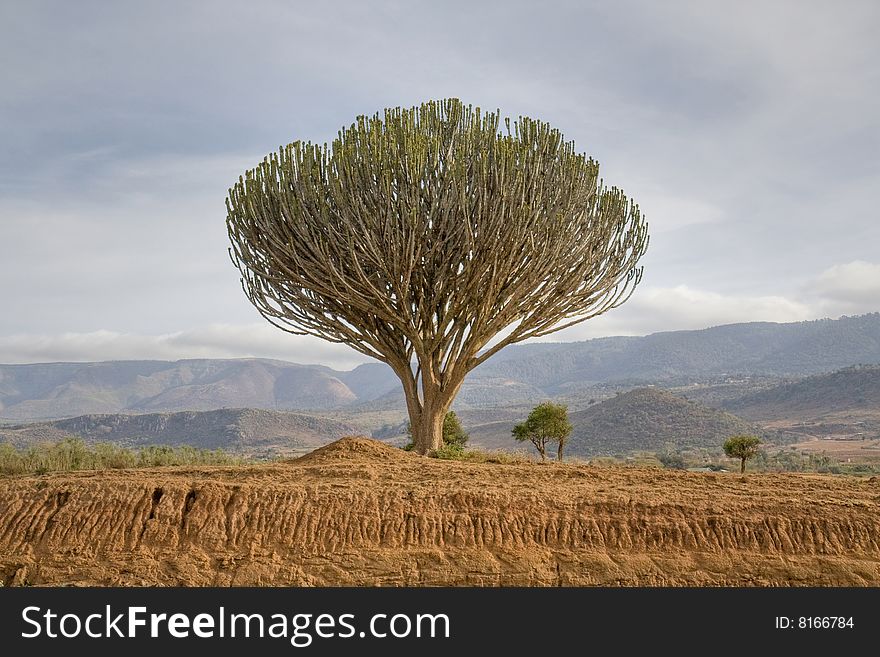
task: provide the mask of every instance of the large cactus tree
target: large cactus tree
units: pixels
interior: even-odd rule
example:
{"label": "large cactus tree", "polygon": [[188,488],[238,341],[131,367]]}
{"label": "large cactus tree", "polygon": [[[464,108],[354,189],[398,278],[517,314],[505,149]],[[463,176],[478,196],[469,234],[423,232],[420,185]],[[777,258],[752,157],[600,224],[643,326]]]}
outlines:
{"label": "large cactus tree", "polygon": [[290,333],[307,334],[347,345],[390,366],[402,382],[416,450],[423,454],[442,445],[442,422],[468,372],[509,344],[545,335],[601,314],[625,302],[641,279],[642,269],[636,265],[648,246],[647,226],[638,208],[616,187],[606,187],[599,178],[599,166],[547,123],[522,117],[501,129],[500,116],[450,99],[358,118],[328,146],[297,141],[268,156],[229,190],[227,224],[233,261],[241,273],[245,295],[268,321]]}

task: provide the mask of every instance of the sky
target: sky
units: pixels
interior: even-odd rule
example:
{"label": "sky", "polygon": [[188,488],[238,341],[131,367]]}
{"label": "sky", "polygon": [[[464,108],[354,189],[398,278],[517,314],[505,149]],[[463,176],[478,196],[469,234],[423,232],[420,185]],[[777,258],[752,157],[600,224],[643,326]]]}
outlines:
{"label": "sky", "polygon": [[880,45],[880,4],[873,2],[748,1],[496,2],[281,2],[65,2],[0,2],[0,363],[256,356],[350,368],[366,358],[348,348],[272,328],[246,300],[227,252],[225,196],[237,177],[279,146],[298,139],[324,143],[360,115],[452,96],[514,118],[522,114],[547,121],[600,163],[602,177],[638,202],[651,227],[642,283],[626,305],[545,339],[570,341],[610,335],[637,335],[747,321],[796,321],[880,311]]}

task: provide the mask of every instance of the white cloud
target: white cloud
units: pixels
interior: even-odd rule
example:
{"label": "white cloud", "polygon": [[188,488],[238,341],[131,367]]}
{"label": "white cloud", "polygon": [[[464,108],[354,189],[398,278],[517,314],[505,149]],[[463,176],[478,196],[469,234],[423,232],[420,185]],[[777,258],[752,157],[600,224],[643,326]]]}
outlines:
{"label": "white cloud", "polygon": [[830,305],[838,304],[848,307],[850,311],[865,312],[872,312],[877,310],[880,305],[880,264],[872,263],[861,260],[856,260],[848,263],[835,265],[825,270],[814,280],[814,292],[821,297]]}
{"label": "white cloud", "polygon": [[[799,296],[729,294],[685,285],[640,287],[623,306],[575,327],[545,337],[541,341],[573,341],[613,335],[643,335],[661,331],[701,329],[724,324],[759,321],[793,322],[880,310],[880,265],[858,260],[828,268],[812,279]],[[57,334],[15,334],[0,337],[0,363],[137,359],[235,358],[246,357],[274,358],[302,363],[322,364],[339,369],[349,369],[369,359],[343,345],[329,343],[314,337],[291,335],[263,322],[243,324],[211,324],[185,331],[151,334],[103,330]]]}
{"label": "white cloud", "polygon": [[[329,140],[358,113],[452,95],[508,115],[528,114],[549,121],[601,163],[606,183],[619,185],[641,205],[652,231],[644,285],[625,306],[549,339],[644,333],[753,320],[787,321],[879,310],[880,294],[875,256],[880,230],[876,217],[880,103],[880,69],[876,64],[877,2],[853,0],[844,12],[832,4],[793,2],[694,3],[686,0],[661,3],[633,0],[615,3],[550,2],[536,13],[532,2],[507,2],[503,13],[490,6],[383,3],[316,3],[308,9],[279,6],[260,12],[226,1],[221,10],[188,4],[172,17],[143,3],[115,11],[80,8],[80,29],[71,32],[66,16],[32,3],[7,13],[14,28],[0,41],[4,102],[0,104],[0,280],[0,361],[256,355],[334,364],[359,356],[346,348],[284,334],[262,323],[239,289],[237,273],[227,259],[223,199],[229,185],[267,152],[294,138]],[[228,80],[246,78],[258,59],[263,72],[245,95],[230,93]],[[422,39],[424,24],[432,24],[432,40]],[[326,52],[319,62],[309,55],[322,47]],[[473,20],[458,20],[465,8]]]}
{"label": "white cloud", "polygon": [[756,321],[791,322],[812,319],[817,316],[815,310],[805,303],[782,296],[745,296],[729,295],[680,285],[673,287],[653,287],[639,288],[626,304],[605,314],[552,336],[553,341],[567,341],[614,335],[643,335],[660,331],[698,329],[725,324]]}
{"label": "white cloud", "polygon": [[640,287],[624,305],[606,314],[551,336],[554,341],[580,340],[613,335],[643,335],[660,331],[698,329],[725,324],[756,321],[793,322],[851,314],[860,314],[880,311],[880,264],[857,260],[829,267],[813,278],[795,295],[758,295],[726,294],[685,285],[666,287]]}
{"label": "white cloud", "polygon": [[[0,312],[0,335],[56,333],[58,327],[67,332],[89,333],[99,329],[156,335],[175,332],[187,326],[205,326],[215,323],[239,324],[252,321],[256,315],[240,290],[238,273],[228,259],[224,200],[227,189],[246,168],[259,161],[254,155],[167,158],[154,157],[115,163],[102,161],[87,188],[69,198],[48,184],[43,198],[0,198],[0,242],[4,251],[0,264],[0,280],[9,281],[2,293],[4,312]],[[60,158],[49,169],[49,180],[63,180],[76,165],[76,159]],[[85,153],[83,158],[102,157]]]}
{"label": "white cloud", "polygon": [[124,333],[102,330],[85,333],[66,333],[55,335],[34,335],[22,334],[0,337],[0,363],[17,363],[69,361],[94,361],[140,359],[171,360],[194,358],[238,358],[251,357],[272,358],[308,364],[321,364],[338,369],[349,369],[369,359],[345,346],[331,343],[313,337],[288,334],[267,324],[247,325],[214,325],[203,328],[167,334],[155,335]]}

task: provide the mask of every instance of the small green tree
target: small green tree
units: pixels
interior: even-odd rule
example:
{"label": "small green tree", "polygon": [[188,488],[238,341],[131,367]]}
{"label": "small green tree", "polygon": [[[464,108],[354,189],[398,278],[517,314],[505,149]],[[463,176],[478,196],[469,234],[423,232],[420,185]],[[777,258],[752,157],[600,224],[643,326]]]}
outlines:
{"label": "small green tree", "polygon": [[515,426],[512,431],[513,437],[518,441],[530,441],[537,449],[542,459],[546,461],[546,448],[548,443],[557,442],[557,460],[562,460],[564,447],[573,428],[568,420],[566,406],[546,402],[535,407],[524,422]]}
{"label": "small green tree", "polygon": [[[455,412],[450,410],[444,417],[442,431],[443,445],[441,448],[444,452],[459,455],[464,452],[464,447],[469,439],[469,434],[465,432]],[[411,424],[407,422],[407,429],[408,443],[404,446],[404,450],[411,451],[414,447]]]}
{"label": "small green tree", "polygon": [[755,456],[758,452],[761,441],[757,436],[749,435],[736,435],[729,438],[724,442],[723,447],[725,454],[731,458],[739,458],[741,461],[741,475],[745,472],[746,461]]}

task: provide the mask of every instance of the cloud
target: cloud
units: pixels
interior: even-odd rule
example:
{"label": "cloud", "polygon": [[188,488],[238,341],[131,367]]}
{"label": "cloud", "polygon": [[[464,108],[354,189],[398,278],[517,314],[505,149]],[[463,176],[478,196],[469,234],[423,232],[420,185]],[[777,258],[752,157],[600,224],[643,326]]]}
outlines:
{"label": "cloud", "polygon": [[[170,360],[193,358],[240,358],[251,357],[272,358],[307,364],[320,364],[339,369],[349,369],[369,359],[343,345],[334,344],[312,337],[287,334],[266,323],[239,325],[217,324],[181,332],[153,335],[102,330],[78,333],[0,336],[0,363],[11,363],[145,359]],[[572,341],[612,335],[641,335],[664,330],[698,329],[721,324],[749,321],[790,322],[816,318],[816,313],[806,304],[779,296],[737,297],[683,286],[671,288],[644,288],[621,308],[545,339],[556,341]]]}
{"label": "cloud", "polygon": [[152,335],[114,332],[105,330],[83,333],[66,333],[55,335],[34,335],[20,334],[0,337],[0,363],[17,363],[73,361],[138,360],[142,359],[171,360],[198,358],[245,358],[252,357],[271,358],[309,364],[320,364],[339,369],[349,369],[369,359],[345,346],[331,343],[313,337],[288,334],[267,324],[246,325],[217,325],[169,334]]}
{"label": "cloud", "polygon": [[643,335],[660,331],[698,329],[725,324],[756,321],[792,322],[880,311],[880,264],[857,260],[831,266],[814,276],[793,295],[729,294],[684,285],[639,287],[624,305],[601,316],[551,336],[554,341],[580,340],[611,335]]}
{"label": "cloud", "polygon": [[0,198],[0,221],[4,253],[0,261],[0,280],[7,281],[2,293],[4,312],[0,312],[0,334],[24,333],[91,332],[102,329],[124,333],[172,334],[186,327],[253,322],[257,315],[238,287],[239,275],[228,259],[224,200],[227,188],[260,158],[252,154],[177,158],[153,157],[115,162],[100,154],[82,154],[91,163],[93,178],[89,185],[77,191],[71,179],[78,167],[76,159],[59,158],[51,166],[50,184],[44,191],[44,198]]}
{"label": "cloud", "polygon": [[553,335],[553,341],[581,340],[612,335],[644,335],[655,332],[673,330],[701,329],[717,325],[754,321],[787,322],[801,321],[816,318],[816,310],[805,303],[781,296],[736,296],[679,285],[674,287],[649,287],[637,289],[634,295],[622,306],[592,320]]}
{"label": "cloud", "polygon": [[[585,323],[545,337],[538,341],[574,341],[614,335],[644,335],[660,331],[693,330],[731,323],[761,321],[785,323],[880,310],[880,264],[858,260],[826,268],[805,285],[800,296],[727,294],[686,285],[640,287],[624,305]],[[174,360],[192,358],[272,358],[307,364],[322,364],[338,369],[349,369],[370,359],[343,345],[329,343],[318,338],[288,334],[266,323],[240,324],[217,323],[182,331],[153,334],[104,330],[55,334],[14,334],[0,337],[0,363],[145,359]]]}
{"label": "cloud", "polygon": [[860,312],[876,312],[880,303],[880,264],[867,262],[862,260],[855,260],[844,264],[835,265],[823,271],[813,282],[813,292],[820,297],[828,306],[840,306],[846,310]]}
{"label": "cloud", "polygon": [[638,191],[638,197],[634,199],[639,205],[648,223],[651,234],[655,235],[659,232],[669,232],[695,225],[716,224],[723,220],[725,214],[718,206],[694,197],[676,196],[655,182],[635,179],[627,184]]}
{"label": "cloud", "polygon": [[852,0],[844,13],[830,4],[794,2],[693,3],[689,1],[592,3],[509,1],[501,11],[487,3],[333,2],[299,6],[266,1],[258,6],[219,0],[211,3],[74,3],[0,5],[0,79],[0,281],[0,360],[274,355],[292,360],[342,362],[349,350],[301,340],[256,324],[258,315],[245,299],[226,253],[223,198],[237,176],[279,145],[298,138],[323,142],[359,114],[451,95],[510,116],[525,114],[548,121],[601,163],[605,182],[622,187],[646,213],[652,235],[643,286],[625,306],[552,338],[567,339],[691,328],[733,321],[785,321],[877,310],[875,251],[880,235],[875,201],[880,180],[880,67],[876,67],[877,2]]}

